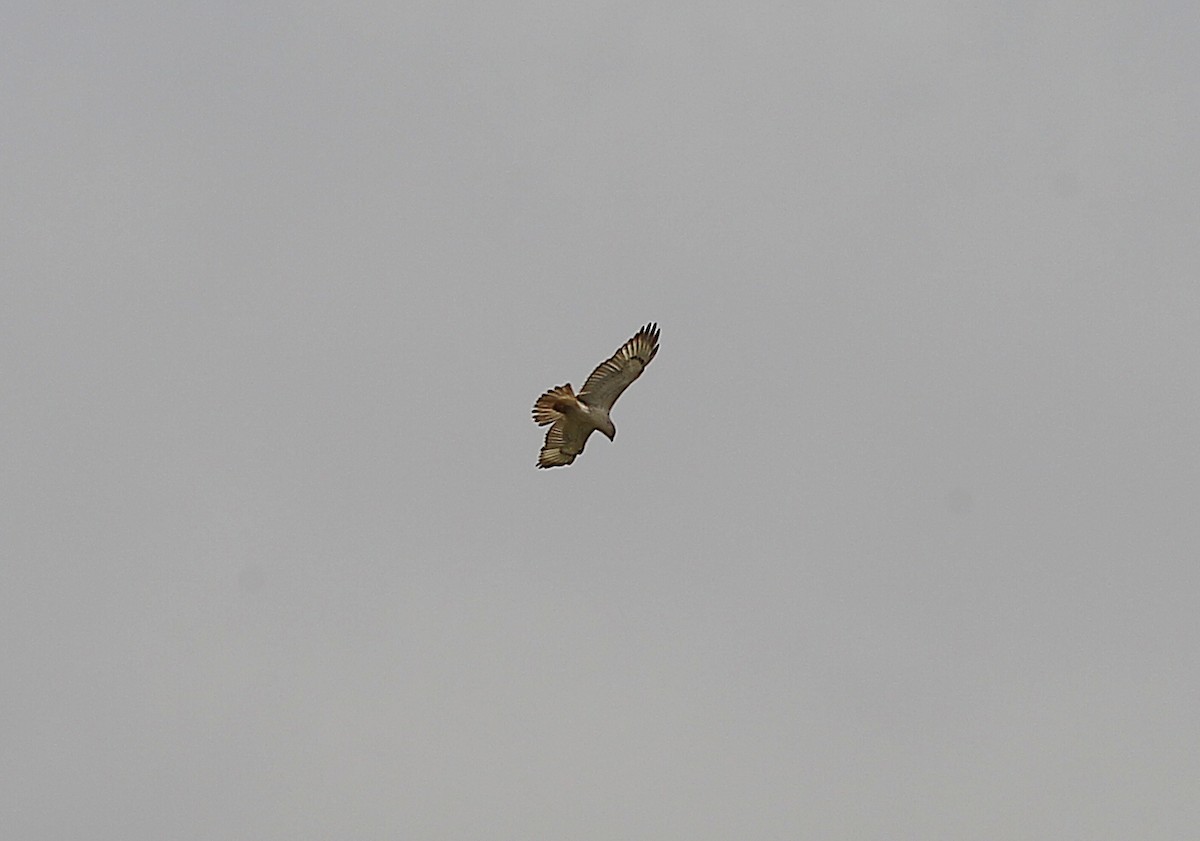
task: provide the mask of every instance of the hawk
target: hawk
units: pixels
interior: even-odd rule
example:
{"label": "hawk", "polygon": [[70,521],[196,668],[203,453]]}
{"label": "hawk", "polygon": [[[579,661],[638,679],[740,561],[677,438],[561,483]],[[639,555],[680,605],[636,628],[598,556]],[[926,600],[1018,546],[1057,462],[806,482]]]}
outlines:
{"label": "hawk", "polygon": [[659,328],[654,322],[645,326],[591,373],[577,396],[569,383],[549,390],[537,399],[533,408],[533,420],[540,426],[550,424],[537,464],[540,469],[568,465],[584,450],[587,439],[597,429],[612,441],[617,431],[609,416],[612,406],[628,386],[637,379],[658,351]]}

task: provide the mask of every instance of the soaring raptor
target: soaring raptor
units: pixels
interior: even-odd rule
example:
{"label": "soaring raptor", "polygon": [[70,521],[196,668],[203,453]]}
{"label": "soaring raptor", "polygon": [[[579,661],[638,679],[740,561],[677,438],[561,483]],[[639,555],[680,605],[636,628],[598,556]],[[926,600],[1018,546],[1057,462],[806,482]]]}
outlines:
{"label": "soaring raptor", "polygon": [[543,468],[569,465],[584,449],[587,439],[597,429],[612,441],[617,431],[609,416],[612,406],[625,389],[636,380],[658,351],[659,327],[652,322],[641,329],[610,358],[599,365],[587,379],[577,396],[569,383],[549,390],[538,398],[533,408],[533,419],[539,426],[550,424],[537,466]]}

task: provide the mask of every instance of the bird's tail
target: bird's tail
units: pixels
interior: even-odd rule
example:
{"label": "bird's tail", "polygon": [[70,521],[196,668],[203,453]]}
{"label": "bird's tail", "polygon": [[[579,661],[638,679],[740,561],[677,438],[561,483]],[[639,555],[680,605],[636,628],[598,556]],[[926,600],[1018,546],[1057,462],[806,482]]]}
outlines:
{"label": "bird's tail", "polygon": [[561,418],[571,405],[577,401],[571,385],[569,384],[550,389],[538,398],[533,408],[533,418],[536,424],[540,426],[550,424]]}

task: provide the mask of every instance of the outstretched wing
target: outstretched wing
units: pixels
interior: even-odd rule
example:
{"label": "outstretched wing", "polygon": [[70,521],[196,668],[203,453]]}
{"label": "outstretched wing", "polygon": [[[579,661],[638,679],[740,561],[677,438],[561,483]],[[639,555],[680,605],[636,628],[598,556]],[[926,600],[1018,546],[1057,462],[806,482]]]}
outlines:
{"label": "outstretched wing", "polygon": [[610,358],[598,366],[587,379],[578,395],[580,401],[590,406],[609,410],[623,392],[642,372],[656,354],[658,349],[659,327],[652,323],[642,328]]}
{"label": "outstretched wing", "polygon": [[538,461],[538,468],[546,468],[571,464],[577,455],[583,451],[587,439],[594,428],[582,423],[580,419],[561,415],[549,428]]}

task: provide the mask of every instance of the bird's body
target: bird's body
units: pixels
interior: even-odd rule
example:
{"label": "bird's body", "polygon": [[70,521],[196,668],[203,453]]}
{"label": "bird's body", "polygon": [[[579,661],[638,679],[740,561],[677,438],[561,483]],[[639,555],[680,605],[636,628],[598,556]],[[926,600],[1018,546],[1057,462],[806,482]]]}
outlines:
{"label": "bird's body", "polygon": [[609,415],[612,406],[621,394],[641,373],[657,353],[659,330],[655,324],[648,324],[591,373],[578,396],[569,383],[549,390],[539,397],[533,408],[533,419],[539,425],[550,425],[538,462],[539,468],[569,465],[582,452],[591,433],[597,430],[613,441],[616,431]]}

